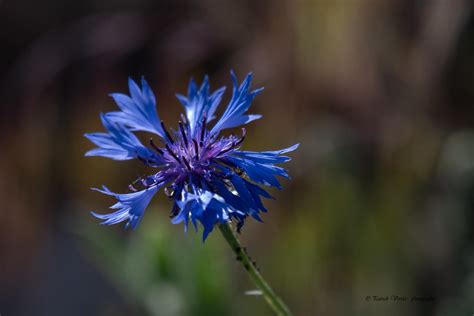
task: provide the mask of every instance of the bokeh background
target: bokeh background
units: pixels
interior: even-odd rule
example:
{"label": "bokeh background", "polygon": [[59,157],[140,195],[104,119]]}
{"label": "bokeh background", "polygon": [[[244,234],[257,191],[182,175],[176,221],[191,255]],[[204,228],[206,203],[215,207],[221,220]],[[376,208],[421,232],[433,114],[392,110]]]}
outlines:
{"label": "bokeh background", "polygon": [[[153,201],[137,231],[125,231],[122,226],[101,227],[88,211],[106,211],[112,200],[89,189],[104,184],[119,192],[125,192],[129,183],[147,170],[137,162],[114,162],[101,158],[84,158],[83,153],[92,147],[82,133],[102,130],[98,114],[116,108],[108,92],[127,92],[127,78],[145,76],[155,91],[160,115],[173,126],[181,110],[173,94],[185,92],[190,76],[199,81],[208,73],[214,88],[230,84],[229,70],[234,69],[241,79],[249,70],[255,73],[254,87],[265,86],[265,91],[255,100],[252,112],[263,114],[265,118],[249,125],[244,149],[278,149],[300,141],[301,145],[287,166],[293,178],[282,191],[273,190],[276,201],[269,201],[264,225],[248,220],[241,238],[264,274],[297,315],[472,315],[474,308],[474,18],[472,1],[456,0],[235,1],[229,0],[172,1],[160,0],[113,1],[109,0],[6,0],[0,1],[0,144],[0,315],[147,315],[170,316],[203,315],[272,315],[261,298],[244,294],[254,288],[221,236],[214,232],[204,245],[197,233],[183,234],[182,227],[169,224],[170,203],[161,197]],[[374,295],[390,297],[386,303],[365,299]],[[407,297],[407,302],[393,301],[391,295]],[[413,296],[428,298],[425,302],[409,302]]]}

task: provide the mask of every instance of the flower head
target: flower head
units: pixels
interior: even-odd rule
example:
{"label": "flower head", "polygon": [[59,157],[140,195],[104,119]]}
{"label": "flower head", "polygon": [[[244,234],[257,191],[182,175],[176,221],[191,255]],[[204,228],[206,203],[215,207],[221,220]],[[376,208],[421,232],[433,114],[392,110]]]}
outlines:
{"label": "flower head", "polygon": [[[272,198],[261,186],[282,188],[276,176],[289,178],[287,171],[275,164],[290,161],[289,157],[282,155],[296,149],[298,145],[275,151],[254,152],[240,150],[246,134],[243,127],[241,136],[229,135],[222,135],[222,130],[236,127],[258,119],[261,115],[246,114],[252,101],[263,89],[250,90],[252,75],[248,74],[239,86],[235,76],[232,72],[233,92],[231,100],[221,117],[216,119],[215,114],[224,92],[224,88],[211,92],[207,75],[200,87],[191,79],[187,96],[177,95],[185,110],[185,115],[181,115],[176,131],[167,128],[157,114],[155,97],[146,81],[141,79],[141,89],[133,80],[129,80],[130,96],[118,93],[110,94],[121,110],[100,115],[106,132],[85,134],[88,139],[98,146],[87,152],[85,156],[100,156],[118,160],[137,159],[153,169],[153,173],[136,181],[129,186],[130,193],[120,194],[114,193],[105,187],[97,191],[115,197],[117,201],[111,208],[117,211],[106,214],[91,213],[96,217],[102,220],[102,224],[110,225],[126,221],[126,226],[135,229],[143,217],[148,204],[161,187],[173,203],[171,214],[173,224],[184,222],[185,232],[190,221],[197,230],[197,222],[201,223],[204,229],[203,236],[204,241],[216,224],[237,220],[239,230],[243,225],[245,219],[250,216],[261,222],[260,213],[266,211],[261,198]],[[134,135],[136,131],[149,132],[158,136],[159,142],[152,139],[145,145]]]}

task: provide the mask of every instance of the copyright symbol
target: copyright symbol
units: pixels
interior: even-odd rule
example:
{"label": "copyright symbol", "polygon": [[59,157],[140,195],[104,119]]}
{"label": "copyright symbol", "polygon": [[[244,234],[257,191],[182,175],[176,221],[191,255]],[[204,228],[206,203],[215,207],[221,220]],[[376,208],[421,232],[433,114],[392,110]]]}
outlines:
{"label": "copyright symbol", "polygon": [[366,301],[370,301],[371,300],[371,296],[366,296],[365,299]]}

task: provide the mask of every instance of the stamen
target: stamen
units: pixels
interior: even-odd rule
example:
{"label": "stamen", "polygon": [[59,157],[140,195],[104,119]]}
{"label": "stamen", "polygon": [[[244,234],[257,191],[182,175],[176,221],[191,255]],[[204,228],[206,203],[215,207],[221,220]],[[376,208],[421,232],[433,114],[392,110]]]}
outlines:
{"label": "stamen", "polygon": [[166,146],[165,144],[167,150],[172,157],[178,162],[181,163],[180,159],[176,156],[176,155],[171,149],[167,143]]}
{"label": "stamen", "polygon": [[193,145],[194,143],[195,154],[196,158],[194,159],[199,159],[199,150],[198,145],[195,139],[192,139]]}
{"label": "stamen", "polygon": [[168,186],[170,187],[165,187],[164,192],[166,196],[170,199],[173,198],[175,192],[173,186]]}
{"label": "stamen", "polygon": [[234,144],[234,147],[239,145],[244,141],[246,134],[246,129],[244,128],[242,128],[242,136],[240,140]]}
{"label": "stamen", "polygon": [[206,124],[207,118],[206,120],[206,115],[204,114],[202,121],[201,127],[201,131],[200,140],[201,145],[203,144],[206,128]]}
{"label": "stamen", "polygon": [[160,154],[163,155],[164,153],[159,147],[155,145],[152,138],[150,138],[149,142],[153,149]]}
{"label": "stamen", "polygon": [[144,185],[147,189],[151,187],[152,186],[157,184],[157,181],[151,177],[146,177],[141,180],[143,187]]}
{"label": "stamen", "polygon": [[235,143],[231,143],[231,145],[227,148],[221,151],[218,155],[222,155],[222,154],[226,153],[231,150],[234,149],[235,145]]}
{"label": "stamen", "polygon": [[164,131],[167,138],[170,142],[172,144],[174,144],[174,140],[173,139],[166,128],[166,127],[163,120],[161,120],[161,124],[163,131]]}
{"label": "stamen", "polygon": [[188,124],[186,117],[185,118],[184,114],[181,113],[180,116],[182,121],[185,126],[189,125]]}
{"label": "stamen", "polygon": [[178,124],[179,126],[179,128],[181,132],[185,145],[185,147],[188,147],[188,142],[186,133],[184,129],[183,124],[180,120]]}
{"label": "stamen", "polygon": [[188,161],[187,160],[184,156],[182,158],[184,163],[189,171],[190,169],[191,171],[191,168]]}
{"label": "stamen", "polygon": [[137,190],[134,186],[134,185],[142,180],[143,176],[137,176],[137,177],[128,187],[131,191],[136,192],[137,192]]}

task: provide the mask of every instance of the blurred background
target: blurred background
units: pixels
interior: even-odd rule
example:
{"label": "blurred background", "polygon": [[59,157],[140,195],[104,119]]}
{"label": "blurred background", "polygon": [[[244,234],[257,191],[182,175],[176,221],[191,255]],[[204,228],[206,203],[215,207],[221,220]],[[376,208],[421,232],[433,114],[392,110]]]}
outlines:
{"label": "blurred background", "polygon": [[[84,158],[84,152],[93,147],[82,134],[102,130],[98,113],[116,109],[109,92],[127,92],[127,78],[145,76],[157,95],[159,114],[173,127],[181,110],[174,93],[185,93],[190,76],[200,81],[205,73],[210,75],[212,88],[231,84],[229,72],[233,68],[241,80],[249,70],[255,73],[254,87],[266,86],[254,103],[252,112],[265,115],[262,120],[249,124],[245,150],[279,149],[298,142],[302,143],[287,166],[294,180],[284,182],[284,191],[272,190],[276,200],[267,202],[270,212],[264,216],[265,225],[249,220],[240,237],[268,280],[298,315],[471,315],[474,311],[474,19],[472,1],[452,0],[241,1],[221,0],[181,1],[149,0],[123,1],[102,0],[63,1],[0,0],[0,124],[0,200],[2,204],[0,227],[0,315],[159,315],[272,315],[262,299],[244,292],[255,289],[218,232],[202,244],[200,233],[183,234],[182,227],[169,224],[170,203],[162,197],[155,198],[136,232],[124,231],[123,226],[101,227],[88,211],[107,211],[113,200],[89,189],[104,184],[117,192],[126,192],[128,184],[146,171],[139,162],[113,162],[103,158]],[[372,296],[389,296],[386,302],[373,301]],[[394,301],[391,296],[407,297],[407,302]],[[427,299],[423,302],[409,302],[413,296]]]}

